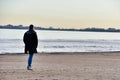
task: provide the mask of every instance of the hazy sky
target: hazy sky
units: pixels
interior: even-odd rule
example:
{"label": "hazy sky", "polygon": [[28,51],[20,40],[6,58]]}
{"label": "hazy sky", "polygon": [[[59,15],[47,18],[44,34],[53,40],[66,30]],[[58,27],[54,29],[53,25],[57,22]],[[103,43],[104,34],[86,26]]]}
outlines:
{"label": "hazy sky", "polygon": [[116,28],[120,28],[120,0],[0,0],[0,25],[12,24],[15,25],[21,25],[19,24],[26,25],[33,24],[36,26],[50,27],[49,26],[64,28],[80,28],[93,27],[97,27],[106,28],[111,27]]}

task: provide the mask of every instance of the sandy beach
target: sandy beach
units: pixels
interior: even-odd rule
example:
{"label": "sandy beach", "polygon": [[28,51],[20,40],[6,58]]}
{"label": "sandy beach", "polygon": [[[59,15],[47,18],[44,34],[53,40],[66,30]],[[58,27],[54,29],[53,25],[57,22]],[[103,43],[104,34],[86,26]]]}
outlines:
{"label": "sandy beach", "polygon": [[120,80],[120,52],[114,53],[115,52],[111,53],[107,52],[109,53],[81,53],[73,54],[75,53],[69,54],[35,54],[34,59],[33,57],[32,71],[26,69],[27,63],[27,59],[28,55],[26,54],[15,54],[9,55],[11,54],[0,55],[0,80]]}

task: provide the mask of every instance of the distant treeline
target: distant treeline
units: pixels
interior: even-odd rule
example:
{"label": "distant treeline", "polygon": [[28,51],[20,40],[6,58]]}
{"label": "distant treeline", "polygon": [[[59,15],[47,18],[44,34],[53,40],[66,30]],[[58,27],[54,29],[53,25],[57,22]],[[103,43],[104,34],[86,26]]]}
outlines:
{"label": "distant treeline", "polygon": [[[55,28],[51,27],[47,28],[39,27],[35,27],[36,30],[51,30],[64,31],[85,31],[98,32],[120,32],[120,29],[110,28],[106,29],[102,28],[92,28],[78,29],[69,29],[59,28]],[[16,26],[9,24],[10,25],[6,25],[2,26],[1,24],[0,29],[28,29],[28,26],[26,26],[20,25]]]}

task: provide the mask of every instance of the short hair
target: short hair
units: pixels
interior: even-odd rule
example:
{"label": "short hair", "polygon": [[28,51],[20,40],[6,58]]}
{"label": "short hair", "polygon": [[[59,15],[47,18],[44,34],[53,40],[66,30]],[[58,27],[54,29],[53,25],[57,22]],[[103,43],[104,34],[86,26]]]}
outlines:
{"label": "short hair", "polygon": [[29,27],[29,30],[33,30],[34,25],[31,24]]}

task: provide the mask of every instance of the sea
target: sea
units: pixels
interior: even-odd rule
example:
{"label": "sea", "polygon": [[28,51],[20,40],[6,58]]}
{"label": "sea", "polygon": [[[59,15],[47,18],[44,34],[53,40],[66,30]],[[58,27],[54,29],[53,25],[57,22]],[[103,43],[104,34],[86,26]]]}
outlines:
{"label": "sea", "polygon": [[[38,49],[37,47],[38,52],[105,52],[116,51],[120,51],[120,33],[112,32],[96,32],[74,31],[61,31],[43,30],[36,30],[38,37],[39,40],[38,45]],[[0,29],[0,54],[17,53],[22,53],[24,52],[24,48],[23,37],[24,33],[28,30],[14,29]]]}

